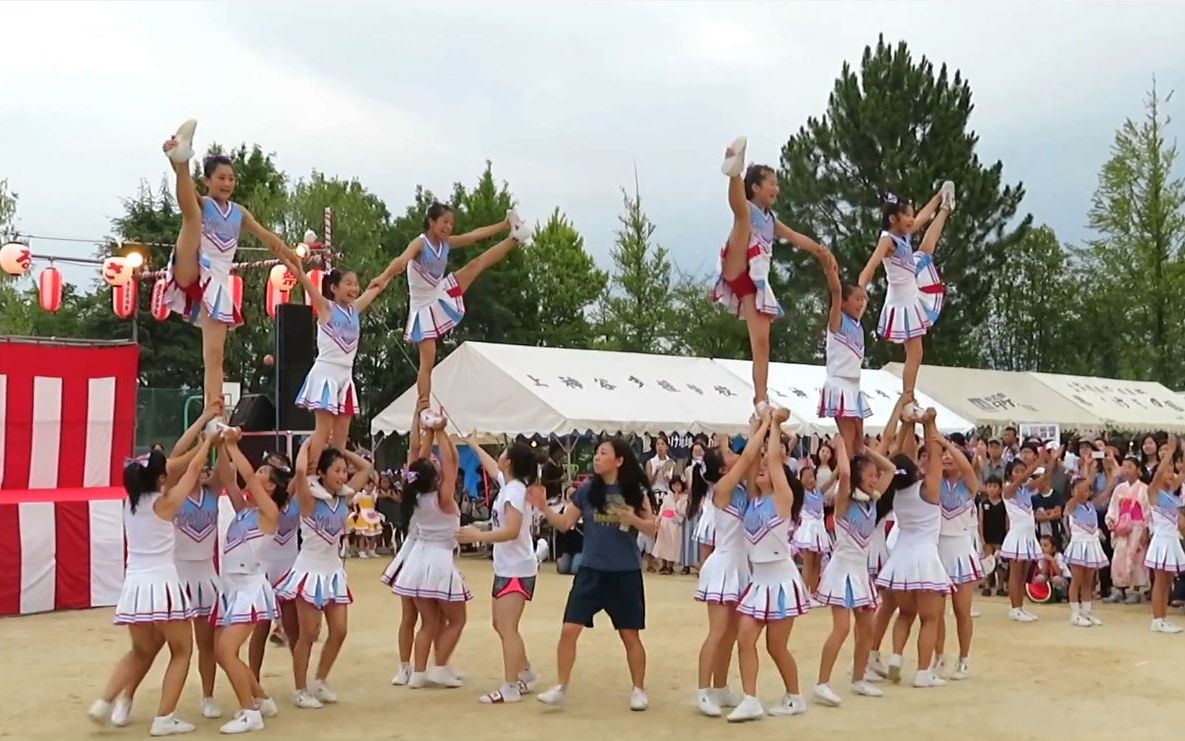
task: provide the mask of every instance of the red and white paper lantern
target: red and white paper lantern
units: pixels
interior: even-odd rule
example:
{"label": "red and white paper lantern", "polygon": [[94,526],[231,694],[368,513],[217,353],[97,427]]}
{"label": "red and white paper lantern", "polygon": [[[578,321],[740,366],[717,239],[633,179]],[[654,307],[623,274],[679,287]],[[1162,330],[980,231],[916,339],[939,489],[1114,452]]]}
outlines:
{"label": "red and white paper lantern", "polygon": [[239,275],[229,275],[228,288],[236,311],[241,315],[243,298],[243,280]]}
{"label": "red and white paper lantern", "polygon": [[31,250],[28,246],[19,242],[10,242],[0,247],[0,267],[6,274],[17,276],[22,275],[30,269],[32,262]]}
{"label": "red and white paper lantern", "polygon": [[63,291],[62,277],[60,271],[54,267],[50,266],[43,270],[38,278],[39,304],[44,311],[52,313],[56,312],[61,308]]}
{"label": "red and white paper lantern", "polygon": [[[306,273],[306,275],[312,285],[317,292],[321,292],[322,288],[322,282],[326,273],[318,268],[313,268]],[[317,317],[317,306],[312,297],[306,292],[304,299],[306,305],[311,305],[313,316]]]}
{"label": "red and white paper lantern", "polygon": [[266,287],[265,309],[269,318],[275,318],[278,305],[287,303],[289,299],[289,292],[280,290],[270,280]]}
{"label": "red and white paper lantern", "polygon": [[113,287],[112,294],[113,311],[120,318],[126,319],[130,317],[135,313],[137,297],[137,281],[130,281],[120,285]]}
{"label": "red and white paper lantern", "polygon": [[158,279],[154,282],[150,302],[150,312],[153,318],[159,321],[165,321],[168,317],[170,313],[170,307],[168,304],[168,281],[163,277]]}
{"label": "red and white paper lantern", "polygon": [[132,268],[123,257],[116,256],[106,258],[103,262],[101,271],[104,279],[110,286],[122,286],[131,281],[133,272]]}
{"label": "red and white paper lantern", "polygon": [[277,264],[270,269],[269,276],[269,283],[284,292],[289,292],[296,286],[298,279],[285,265]]}

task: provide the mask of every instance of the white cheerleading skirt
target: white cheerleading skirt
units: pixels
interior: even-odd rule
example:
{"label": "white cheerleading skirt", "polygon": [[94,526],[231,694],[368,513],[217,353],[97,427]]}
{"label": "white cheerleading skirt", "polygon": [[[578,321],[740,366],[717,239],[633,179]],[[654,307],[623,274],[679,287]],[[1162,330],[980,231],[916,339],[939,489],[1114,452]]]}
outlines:
{"label": "white cheerleading skirt", "polygon": [[242,312],[235,305],[229,288],[230,268],[234,258],[234,252],[224,257],[203,235],[198,252],[199,276],[191,286],[182,287],[173,280],[173,267],[175,252],[171,255],[166,271],[167,287],[165,297],[166,305],[186,321],[193,324],[200,324],[203,313],[207,314],[215,321],[233,328],[243,324]]}
{"label": "white cheerleading skirt", "polygon": [[220,590],[220,579],[215,569],[212,559],[198,561],[176,561],[175,565],[186,596],[198,617],[208,617],[216,607]]}
{"label": "white cheerleading skirt", "polygon": [[896,591],[928,591],[949,592],[951,588],[951,581],[938,551],[937,544],[925,538],[900,537],[885,564],[877,576],[875,583],[879,587]]}
{"label": "white cheerleading skirt", "polygon": [[820,399],[817,412],[819,418],[848,419],[846,418],[864,419],[872,416],[872,411],[866,396],[859,388],[859,382],[828,376],[820,392]]}
{"label": "white cheerleading skirt", "polygon": [[744,553],[734,553],[722,550],[714,550],[700,566],[699,576],[694,600],[708,603],[735,604],[739,602],[741,596],[749,582],[750,577],[748,560]]}
{"label": "white cheerleading skirt", "polygon": [[472,596],[454,562],[453,549],[445,545],[421,542],[416,543],[406,557],[392,586],[392,591],[402,597],[439,600],[446,602],[462,602],[471,600]]}
{"label": "white cheerleading skirt", "polygon": [[884,340],[903,344],[906,340],[924,336],[938,319],[944,300],[944,289],[935,267],[932,256],[917,250],[913,254],[914,266],[914,283],[901,285],[889,283],[878,326],[878,333]]}
{"label": "white cheerleading skirt", "polygon": [[198,615],[186,596],[184,587],[173,565],[142,571],[130,571],[126,573],[116,608],[114,623],[118,625],[175,621],[192,619]]}
{"label": "white cheerleading skirt", "polygon": [[312,365],[296,398],[295,405],[313,411],[324,411],[334,415],[354,415],[359,413],[358,398],[352,375],[352,366],[318,361]]}
{"label": "white cheerleading skirt", "polygon": [[260,558],[264,573],[269,582],[274,588],[278,586],[288,574],[292,567],[296,556],[295,550],[290,556],[286,556],[282,558]]}
{"label": "white cheerleading skirt", "polygon": [[462,291],[454,275],[450,273],[444,276],[434,287],[416,290],[413,295],[405,331],[405,340],[413,343],[445,336],[461,323],[465,314],[465,306]]}
{"label": "white cheerleading skirt", "polygon": [[330,604],[351,604],[353,600],[348,585],[346,574],[339,561],[336,567],[302,563],[299,554],[292,567],[275,588],[275,595],[281,601],[291,601],[301,599],[321,609]]}
{"label": "white cheerleading skirt", "polygon": [[266,576],[262,572],[253,574],[223,574],[222,579],[222,588],[216,609],[210,617],[210,622],[217,627],[225,627],[238,624],[252,624],[260,622],[277,620],[280,616],[276,595]]}
{"label": "white cheerleading skirt", "polygon": [[697,543],[711,547],[715,547],[716,532],[715,519],[718,513],[715,507],[704,507],[699,518],[693,538]]}
{"label": "white cheerleading skirt", "polygon": [[832,548],[830,537],[826,530],[826,526],[823,520],[810,515],[803,514],[799,525],[795,530],[791,539],[791,545],[799,551],[808,551],[821,554],[829,553]]}
{"label": "white cheerleading skirt", "polygon": [[[772,245],[766,244],[758,238],[754,229],[751,235],[747,253],[748,267],[748,279],[753,283],[755,307],[758,312],[775,319],[781,317],[784,313],[769,281],[772,264]],[[739,318],[743,318],[742,297],[737,295],[723,274],[724,258],[728,245],[726,241],[721,250],[718,265],[718,276],[710,296],[712,301],[722,304],[732,313]],[[744,280],[744,273],[737,275],[737,280]]]}
{"label": "white cheerleading skirt", "polygon": [[1008,529],[1000,549],[996,555],[1007,560],[1024,561],[1035,561],[1041,559],[1042,551],[1036,535],[1035,525],[1022,524]]}
{"label": "white cheerleading skirt", "polygon": [[1071,541],[1065,551],[1064,555],[1067,565],[1096,569],[1105,567],[1109,564],[1109,560],[1105,554],[1098,537],[1072,535]]}
{"label": "white cheerleading skirt", "polygon": [[950,581],[955,585],[978,582],[983,579],[983,573],[982,562],[974,541],[973,535],[969,532],[964,534],[954,535],[940,535],[938,545],[939,555]]}
{"label": "white cheerleading skirt", "polygon": [[417,541],[413,537],[406,540],[395,554],[391,561],[384,571],[380,576],[380,581],[389,587],[393,587],[395,581],[403,566],[408,555]]}
{"label": "white cheerleading skirt", "polygon": [[883,519],[876,524],[876,529],[870,541],[868,556],[868,571],[875,578],[887,562],[892,549],[898,539],[899,533],[894,521],[891,531],[887,535],[883,532],[889,518],[894,516],[891,512]]}
{"label": "white cheerleading skirt", "polygon": [[1180,540],[1175,534],[1153,534],[1148,549],[1145,560],[1145,566],[1150,569],[1174,573],[1180,573],[1185,572],[1185,551],[1182,547]]}
{"label": "white cheerleading skirt", "polygon": [[752,564],[752,573],[750,581],[743,593],[737,607],[737,612],[764,622],[772,622],[805,614],[810,608],[810,595],[793,560]]}
{"label": "white cheerleading skirt", "polygon": [[867,568],[867,558],[833,554],[821,575],[815,598],[823,604],[850,609],[876,609],[879,604],[879,596],[872,577]]}

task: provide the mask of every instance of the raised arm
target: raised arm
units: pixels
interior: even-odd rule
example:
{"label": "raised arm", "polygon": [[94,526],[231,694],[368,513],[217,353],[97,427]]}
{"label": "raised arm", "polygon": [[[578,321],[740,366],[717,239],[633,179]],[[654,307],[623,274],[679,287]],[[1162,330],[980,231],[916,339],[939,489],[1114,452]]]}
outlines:
{"label": "raised arm", "polygon": [[226,441],[233,438],[237,442],[238,438],[233,430],[227,430],[223,434],[222,444],[215,449],[216,464],[214,471],[222,490],[226,492],[236,513],[246,506],[246,500],[242,493],[242,489],[238,482],[238,478],[233,461],[225,446]]}
{"label": "raised arm", "polygon": [[478,242],[495,236],[510,229],[509,219],[504,219],[502,222],[482,227],[460,235],[454,235],[449,238],[448,243],[451,248],[462,248],[470,246]]}
{"label": "raised arm", "polygon": [[775,237],[788,242],[795,247],[813,255],[822,261],[825,255],[830,254],[828,249],[814,240],[796,231],[779,221],[775,220],[774,229]]}
{"label": "raised arm", "polygon": [[183,456],[188,459],[188,466],[175,484],[167,487],[160,497],[153,503],[154,511],[159,518],[166,520],[172,520],[186,497],[197,487],[201,471],[203,467],[212,441],[212,437],[204,437],[199,445],[193,450]]}
{"label": "raised arm", "polygon": [[314,285],[304,270],[299,257],[293,253],[279,256],[282,262],[295,277],[312,304],[316,307],[318,323],[326,323],[331,317],[331,302],[323,295],[320,287]]}
{"label": "raised arm", "polygon": [[901,395],[898,399],[890,415],[890,417],[882,433],[877,445],[877,451],[881,457],[890,455],[898,436],[905,402],[905,397]]}
{"label": "raised arm", "polygon": [[852,486],[850,457],[842,436],[837,436],[837,440],[833,443],[836,456],[836,463],[833,480],[829,486],[834,486],[836,492],[834,502],[835,518],[843,518],[850,503]]}
{"label": "raised arm", "polygon": [[960,448],[944,437],[939,437],[943,449],[950,453],[959,469],[964,484],[973,495],[979,487],[979,481],[975,471],[974,467]]}
{"label": "raised arm", "polygon": [[840,278],[838,264],[833,255],[828,255],[828,259],[823,259],[826,278],[830,295],[830,305],[828,319],[828,329],[834,333],[839,332],[842,318],[842,286]]}
{"label": "raised arm", "polygon": [[877,482],[877,495],[883,494],[889,488],[896,473],[896,466],[890,459],[883,455],[879,451],[868,448],[864,448],[864,454],[871,458],[874,463],[877,467],[879,474]]}
{"label": "raised arm", "polygon": [[301,445],[295,462],[291,490],[295,495],[302,516],[312,516],[316,501],[309,486],[308,475],[310,438]]}
{"label": "raised arm", "polygon": [[234,464],[237,474],[245,481],[254,503],[258,511],[258,519],[259,529],[266,533],[274,533],[278,527],[279,510],[273,499],[256,477],[255,470],[242,452],[238,446],[239,434],[232,434],[227,436],[224,449]]}
{"label": "raised arm", "polygon": [[353,305],[357,311],[361,313],[367,309],[373,302],[387,287],[392,279],[392,277],[388,277],[383,274],[372,280],[368,286],[358,298],[354,300]]}
{"label": "raised arm", "polygon": [[355,470],[354,476],[347,482],[347,486],[354,491],[360,491],[368,484],[373,468],[373,464],[368,460],[359,455],[355,452],[349,450],[343,445],[342,453],[348,464],[354,466]]}
{"label": "raised arm", "polygon": [[499,480],[501,475],[497,460],[482,448],[477,442],[475,430],[466,438],[466,443],[469,448],[478,458],[487,476],[492,480]]}
{"label": "raised arm", "polygon": [[928,456],[921,494],[923,499],[932,504],[938,504],[941,496],[942,462],[942,438],[935,425],[936,412],[932,408],[925,411],[922,421]]}
{"label": "raised arm", "polygon": [[883,260],[885,255],[892,249],[893,241],[888,235],[880,237],[864,268],[861,272],[858,279],[858,284],[862,287],[867,287],[872,281],[878,268]]}
{"label": "raised arm", "polygon": [[1152,481],[1149,487],[1149,496],[1151,501],[1161,491],[1166,488],[1167,480],[1174,470],[1174,460],[1178,447],[1178,438],[1171,433],[1167,439],[1166,444],[1160,448],[1158,465]]}
{"label": "raised arm", "polygon": [[787,479],[780,445],[781,431],[779,425],[769,424],[766,441],[766,453],[764,462],[774,493],[774,503],[778,516],[784,519],[789,519],[792,515],[794,500],[794,494]]}
{"label": "raised arm", "polygon": [[455,498],[458,466],[458,455],[455,445],[443,426],[435,432],[437,444],[441,452],[441,481],[437,492],[440,509],[444,512],[450,514],[459,512]]}
{"label": "raised arm", "polygon": [[258,222],[248,210],[239,206],[242,218],[242,229],[256,238],[276,256],[287,263],[295,254],[280,237],[262,226]]}
{"label": "raised arm", "polygon": [[728,506],[733,492],[747,473],[752,464],[759,457],[761,447],[772,425],[767,414],[755,432],[751,434],[741,455],[730,466],[728,472],[721,477],[715,486],[713,494],[713,504],[720,508]]}
{"label": "raised arm", "polygon": [[220,416],[223,409],[223,401],[219,399],[208,404],[203,410],[202,414],[189,426],[178,440],[169,454],[166,465],[167,486],[174,485],[188,466],[190,461],[189,455],[194,453],[194,445],[205,426],[212,420]]}

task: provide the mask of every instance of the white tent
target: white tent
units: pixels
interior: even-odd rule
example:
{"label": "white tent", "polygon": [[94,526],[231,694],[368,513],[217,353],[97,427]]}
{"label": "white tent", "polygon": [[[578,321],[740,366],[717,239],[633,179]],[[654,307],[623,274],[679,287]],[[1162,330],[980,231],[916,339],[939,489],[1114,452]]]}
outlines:
{"label": "white tent", "polygon": [[1105,421],[1107,427],[1136,431],[1153,431],[1158,430],[1185,431],[1185,405],[1179,395],[1157,382],[1121,380],[1057,374],[1030,373],[1030,375],[1061,395]]}
{"label": "white tent", "polygon": [[[804,429],[812,428],[816,431],[831,434],[837,430],[832,419],[819,419],[817,414],[820,392],[826,376],[826,367],[776,362],[770,364],[768,383],[771,401],[791,410],[792,419],[804,423]],[[864,369],[861,374],[861,387],[868,399],[874,415],[865,420],[865,430],[870,433],[877,433],[883,430],[901,393],[901,379],[886,371]],[[938,413],[937,424],[940,430],[946,433],[970,431],[975,424],[956,413],[919,390],[917,400],[922,407],[934,407]],[[718,363],[751,384],[751,361],[716,359]]]}
{"label": "white tent", "polygon": [[[433,404],[443,406],[450,416],[455,434],[475,430],[482,435],[560,435],[591,432],[652,434],[662,431],[744,433],[753,408],[751,386],[710,359],[512,345],[466,342],[434,368],[432,379]],[[407,432],[417,393],[413,386],[371,420],[371,434]]]}

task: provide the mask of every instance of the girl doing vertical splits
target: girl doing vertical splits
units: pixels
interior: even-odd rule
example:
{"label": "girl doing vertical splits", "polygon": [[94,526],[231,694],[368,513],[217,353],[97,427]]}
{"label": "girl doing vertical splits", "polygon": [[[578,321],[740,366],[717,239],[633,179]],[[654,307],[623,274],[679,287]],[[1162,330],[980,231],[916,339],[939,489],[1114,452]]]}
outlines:
{"label": "girl doing vertical splits", "polygon": [[[797,517],[802,491],[796,479],[790,479],[783,461],[780,428],[770,420],[764,458],[752,479],[755,486],[750,490],[743,521],[752,573],[750,580],[737,606],[739,617],[737,648],[744,698],[728,717],[730,723],[764,718],[765,710],[757,697],[758,654],[756,645],[763,631],[766,635],[766,648],[781,677],[785,692],[780,702],[769,711],[772,716],[792,716],[805,712],[806,704],[799,692],[797,665],[787,645],[795,618],[809,611],[810,597],[794,563],[789,544],[789,526]],[[793,490],[791,480],[798,489]]]}
{"label": "girl doing vertical splits", "polygon": [[[842,437],[835,441],[837,458],[835,512],[836,545],[822,576],[816,596],[820,603],[830,606],[832,615],[832,629],[822,649],[818,682],[812,692],[816,701],[828,706],[839,706],[843,700],[830,687],[831,673],[840,650],[850,631],[850,622],[855,622],[855,640],[851,678],[851,686],[853,694],[871,697],[883,697],[883,692],[864,679],[872,644],[873,618],[879,602],[877,591],[868,569],[869,549],[874,531],[878,528],[876,499],[889,487],[895,474],[894,464],[871,448],[850,460]],[[855,490],[867,494],[860,501],[852,497]]]}
{"label": "girl doing vertical splits", "polygon": [[826,262],[825,269],[831,298],[826,337],[826,379],[820,394],[818,413],[819,418],[833,418],[850,454],[857,455],[863,447],[863,421],[873,413],[865,395],[860,389],[860,378],[865,352],[865,336],[861,320],[867,305],[867,295],[863,286],[841,284],[837,263],[832,259]]}
{"label": "girl doing vertical splits", "polygon": [[197,123],[190,119],[162,147],[176,174],[177,201],[182,217],[182,226],[167,269],[168,305],[185,319],[201,328],[204,372],[204,390],[207,402],[222,398],[223,356],[227,330],[241,325],[243,320],[230,292],[229,281],[241,229],[255,237],[278,257],[290,261],[290,251],[282,239],[260,225],[248,211],[230,200],[235,187],[235,171],[230,158],[220,155],[208,157],[202,169],[209,195],[198,197],[188,163],[194,154],[193,139]]}
{"label": "girl doing vertical splits", "polygon": [[1169,435],[1167,444],[1159,450],[1159,461],[1149,488],[1149,497],[1152,508],[1150,531],[1151,538],[1144,564],[1151,570],[1153,583],[1151,606],[1153,619],[1150,627],[1153,632],[1173,634],[1182,632],[1182,628],[1166,619],[1170,591],[1175,576],[1185,571],[1185,552],[1182,548],[1180,538],[1185,529],[1185,513],[1182,509],[1182,475],[1180,471],[1182,456],[1176,435]]}
{"label": "girl doing vertical splits", "polygon": [[[450,333],[462,320],[465,313],[464,294],[481,273],[506,257],[513,248],[530,240],[533,235],[533,227],[522,221],[515,210],[508,210],[505,221],[453,236],[454,217],[452,209],[443,203],[433,203],[424,217],[424,233],[413,240],[399,257],[395,259],[378,280],[386,280],[403,271],[407,271],[410,305],[404,340],[418,345],[419,351],[419,369],[417,379],[418,399],[425,403],[429,400],[432,370],[436,356],[436,341]],[[454,273],[447,273],[449,255],[452,249],[460,249],[492,237],[506,230],[510,231],[509,236],[470,261]]]}
{"label": "girl doing vertical splits", "polygon": [[[88,715],[94,723],[103,724],[111,719],[113,702],[122,691],[135,685],[147,672],[161,648],[167,643],[171,657],[165,670],[157,713],[150,730],[152,736],[177,735],[195,730],[195,726],[173,716],[185,682],[191,658],[194,610],[186,596],[174,560],[175,529],[173,521],[186,496],[195,489],[212,440],[207,436],[195,447],[177,458],[169,459],[161,452],[155,451],[128,462],[123,469],[124,486],[128,496],[124,504],[124,526],[127,555],[124,582],[116,607],[115,624],[128,626],[132,648],[116,665],[102,695],[88,710]],[[220,401],[211,405],[215,414],[221,412]]]}
{"label": "girl doing vertical splits", "polygon": [[[742,454],[725,473],[721,476],[722,460],[718,450],[706,455],[704,477],[715,482],[710,492],[716,520],[715,547],[701,565],[695,599],[706,604],[708,616],[708,632],[699,652],[697,706],[699,712],[709,717],[720,717],[722,707],[734,707],[738,704],[727,687],[728,667],[739,624],[736,606],[749,581],[749,566],[745,544],[744,516],[748,506],[747,478],[760,457],[761,447],[766,440],[770,422],[767,415],[757,422]],[[728,435],[717,433],[724,438]]]}
{"label": "girl doing vertical splits", "polygon": [[728,238],[720,253],[719,274],[711,296],[713,300],[722,304],[745,321],[749,335],[753,364],[754,402],[758,412],[768,401],[767,385],[770,354],[770,323],[784,314],[770,283],[774,239],[783,240],[825,262],[831,257],[828,249],[777,220],[771,210],[778,196],[777,174],[771,167],[760,165],[744,166],[747,139],[740,137],[726,149],[722,171],[729,179],[727,200],[734,219]]}
{"label": "girl doing vertical splits", "polygon": [[[884,262],[888,287],[877,331],[883,340],[905,345],[906,358],[903,375],[903,392],[909,402],[913,402],[917,377],[923,355],[922,339],[937,319],[943,305],[943,289],[934,266],[933,254],[947,217],[954,207],[954,184],[946,180],[939,192],[915,215],[910,203],[891,194],[886,195],[882,213],[882,234],[858,281],[860,287],[867,287],[871,282],[879,265]],[[913,231],[929,223],[918,251],[913,251],[909,238]]]}
{"label": "girl doing vertical splits", "polygon": [[[292,648],[295,693],[294,702],[299,709],[316,709],[337,701],[337,696],[325,682],[345,640],[347,629],[347,609],[352,600],[338,547],[349,511],[348,503],[355,491],[365,485],[370,475],[371,463],[351,452],[326,447],[315,464],[315,475],[310,477],[309,441],[305,441],[298,454],[292,485],[300,509],[301,519],[300,529],[301,547],[289,573],[274,591],[280,600],[295,601],[300,633]],[[328,627],[328,636],[322,648],[314,681],[308,682],[308,668],[312,647],[320,631],[322,614]],[[357,470],[352,479],[348,472],[351,465]]]}

